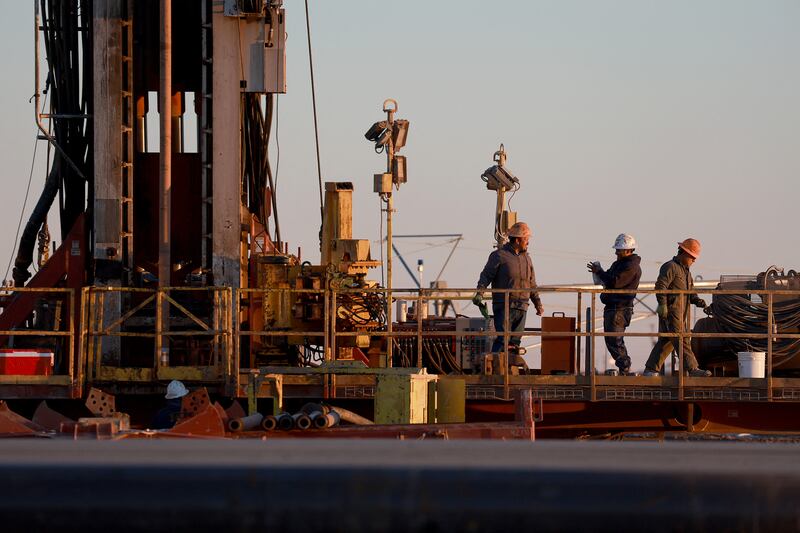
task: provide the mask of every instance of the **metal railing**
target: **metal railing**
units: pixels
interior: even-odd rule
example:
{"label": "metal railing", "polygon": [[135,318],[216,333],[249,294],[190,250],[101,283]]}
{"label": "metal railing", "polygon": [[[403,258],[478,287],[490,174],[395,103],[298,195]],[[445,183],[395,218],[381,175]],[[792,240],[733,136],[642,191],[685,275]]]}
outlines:
{"label": "metal railing", "polygon": [[[80,360],[76,361],[76,355],[79,351],[76,330],[76,291],[69,288],[29,288],[3,287],[0,291],[0,295],[7,300],[3,313],[12,311],[22,298],[30,298],[31,302],[26,305],[25,316],[20,316],[20,321],[28,321],[37,311],[36,307],[45,299],[55,304],[52,327],[48,329],[16,329],[0,330],[3,348],[7,348],[11,344],[23,344],[18,349],[26,349],[25,342],[18,342],[17,338],[44,338],[56,340],[57,344],[53,345],[53,351],[56,358],[53,375],[42,378],[31,376],[10,376],[15,383],[34,381],[43,384],[79,386],[82,379],[82,364]],[[59,364],[58,359],[66,353],[66,364]],[[61,306],[65,300],[67,309],[63,310]],[[31,347],[31,349],[43,348],[48,346]],[[67,343],[65,348],[58,340]],[[67,383],[64,381],[63,377],[68,377]]]}
{"label": "metal railing", "polygon": [[[85,287],[80,295],[81,332],[74,327],[78,305],[75,292],[70,289],[5,289],[6,296],[12,292],[56,293],[69,300],[69,327],[55,331],[14,330],[0,331],[0,336],[28,336],[63,337],[69,341],[67,362],[68,373],[74,383],[83,383],[84,375],[91,382],[103,376],[102,368],[120,364],[103,362],[103,344],[109,339],[142,338],[152,343],[152,356],[146,365],[151,369],[150,380],[181,376],[159,371],[173,366],[165,355],[172,339],[184,337],[200,337],[212,347],[206,367],[214,369],[215,380],[225,380],[233,390],[238,390],[241,369],[258,366],[251,353],[243,353],[242,342],[285,337],[304,340],[322,348],[322,363],[336,361],[341,345],[353,346],[356,336],[396,343],[406,338],[416,343],[415,359],[408,364],[423,367],[423,344],[427,338],[470,339],[483,338],[488,343],[500,335],[504,349],[497,354],[496,376],[483,382],[502,386],[504,397],[509,398],[512,378],[508,365],[508,348],[514,337],[533,337],[541,339],[571,337],[575,339],[575,387],[583,387],[591,400],[597,399],[596,343],[598,337],[653,338],[672,338],[678,355],[677,379],[654,381],[655,385],[667,386],[676,391],[678,400],[686,399],[684,341],[694,338],[756,340],[766,343],[766,375],[762,382],[768,401],[773,398],[774,343],[784,339],[800,339],[800,333],[777,333],[775,326],[774,309],[776,297],[800,297],[800,291],[756,289],[660,291],[654,289],[610,290],[599,288],[539,287],[535,289],[543,299],[557,295],[575,295],[576,327],[574,331],[509,331],[510,293],[531,292],[525,289],[486,289],[482,294],[505,294],[503,307],[505,319],[500,332],[445,329],[428,329],[422,310],[435,300],[470,301],[476,289],[441,289],[328,288],[322,289],[274,288],[270,289],[190,288],[144,289],[111,287]],[[597,295],[604,294],[673,295],[683,302],[693,294],[728,295],[758,295],[768,312],[764,331],[757,333],[693,333],[689,325],[676,332],[604,332],[593,326],[598,313]],[[337,322],[344,323],[343,305],[355,295],[380,295],[385,303],[401,300],[412,301],[418,311],[402,330],[389,331],[381,317],[342,331]],[[278,296],[284,308],[274,310],[283,321],[266,321],[261,324],[245,323],[239,315],[240,309],[263,307],[263,299]],[[201,317],[186,306],[176,294],[193,294],[210,302],[208,317]],[[293,305],[304,298],[323,310],[312,317],[294,317]],[[127,327],[141,313],[151,316],[147,327]],[[584,373],[580,373],[581,342],[587,347]],[[583,304],[588,294],[589,323],[582,321]],[[162,314],[165,307],[173,308],[171,328]],[[116,313],[106,313],[106,308],[114,297]],[[716,385],[698,385],[699,381],[691,381],[692,390]],[[187,324],[180,328],[173,327],[177,316]],[[394,362],[388,359],[383,366],[391,366]]]}
{"label": "metal railing", "polygon": [[[365,335],[375,338],[391,338],[392,342],[411,337],[416,340],[416,366],[422,366],[423,340],[430,337],[483,337],[489,339],[502,335],[504,350],[498,353],[498,373],[503,379],[504,397],[510,397],[510,375],[508,371],[508,347],[513,337],[565,338],[574,336],[577,347],[575,357],[580,357],[580,343],[584,338],[588,348],[584,373],[592,400],[597,399],[596,343],[598,337],[672,338],[678,355],[677,398],[681,400],[685,398],[686,384],[685,379],[684,342],[693,338],[766,340],[766,378],[767,398],[772,399],[773,375],[773,343],[778,339],[800,339],[800,334],[774,332],[774,300],[776,296],[800,296],[800,291],[756,289],[749,290],[739,289],[730,290],[706,289],[674,291],[649,289],[629,290],[609,290],[598,288],[537,287],[535,291],[544,297],[549,294],[574,294],[576,298],[576,318],[577,326],[575,331],[534,331],[512,332],[509,327],[510,293],[531,292],[525,289],[489,289],[480,292],[487,294],[504,294],[504,321],[502,332],[482,331],[426,330],[422,312],[417,312],[412,322],[415,326],[414,330],[390,331],[386,328],[349,331],[337,331],[336,321],[330,318],[338,315],[339,299],[342,295],[374,293],[381,294],[389,301],[406,300],[414,303],[418,310],[435,300],[465,301],[471,299],[476,289],[388,289],[380,288],[318,289],[244,289],[236,292],[265,293],[286,291],[296,293],[315,293],[321,295],[324,301],[323,331],[295,331],[290,328],[274,329],[266,328],[260,331],[245,331],[237,328],[233,335],[238,339],[242,335],[286,336],[306,336],[321,339],[326,362],[334,360],[339,340]],[[763,333],[710,333],[692,332],[688,323],[677,332],[603,332],[594,327],[598,304],[596,297],[601,294],[655,295],[670,295],[679,297],[678,307],[683,309],[687,298],[694,294],[713,295],[758,295],[767,305],[767,326]],[[588,309],[592,327],[584,327],[581,321],[583,295],[589,295],[590,303]],[[394,363],[389,359],[387,367]]]}
{"label": "metal railing", "polygon": [[[147,289],[143,288],[91,286],[82,290],[83,309],[82,332],[88,378],[90,382],[112,375],[115,381],[131,381],[175,379],[192,379],[227,380],[234,375],[233,358],[233,293],[230,288],[210,287],[186,287]],[[200,339],[208,349],[208,358],[191,365],[175,365],[170,363],[170,345],[178,339]],[[138,338],[146,345],[152,344],[151,358],[145,357],[136,364],[122,364],[123,342],[130,342]],[[126,377],[126,374],[105,371],[114,368],[140,368],[148,370],[135,379]],[[185,299],[195,297],[198,304],[207,306],[207,316],[199,316],[179,295]],[[204,368],[208,371],[201,374],[180,368]],[[165,309],[170,314],[169,321],[164,315]],[[184,324],[179,327],[175,327],[176,320]]]}

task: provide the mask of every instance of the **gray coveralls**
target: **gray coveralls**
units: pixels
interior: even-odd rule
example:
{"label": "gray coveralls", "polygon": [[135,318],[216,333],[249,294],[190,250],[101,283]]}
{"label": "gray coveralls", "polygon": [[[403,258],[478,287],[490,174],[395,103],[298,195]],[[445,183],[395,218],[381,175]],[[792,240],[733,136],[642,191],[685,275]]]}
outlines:
{"label": "gray coveralls", "polygon": [[[538,293],[534,290],[537,285],[532,260],[527,251],[518,253],[517,253],[509,243],[491,253],[481,274],[477,286],[478,290],[485,289],[490,285],[496,289],[528,289],[510,293],[509,306],[509,324],[511,332],[520,333],[524,331],[526,315],[530,300],[538,307],[542,305]],[[505,293],[493,293],[492,304],[496,332],[503,332],[505,323]],[[492,352],[503,351],[505,338],[501,335],[496,338],[492,347]],[[519,347],[521,340],[521,336],[511,336],[509,340],[509,347]]]}
{"label": "gray coveralls", "polygon": [[[697,304],[702,300],[695,294],[682,296],[683,305],[681,306],[681,295],[669,295],[657,294],[658,304],[666,303],[668,308],[668,315],[666,319],[659,317],[659,333],[678,333],[684,331],[689,321],[690,304]],[[683,266],[675,256],[672,260],[662,265],[655,286],[655,290],[693,290],[693,280],[689,268]],[[665,360],[673,350],[677,350],[677,338],[659,337],[658,341],[652,350],[645,366],[645,370],[660,371]],[[686,337],[683,340],[684,365],[686,370],[690,371],[699,367],[698,363],[692,351],[690,338]]]}

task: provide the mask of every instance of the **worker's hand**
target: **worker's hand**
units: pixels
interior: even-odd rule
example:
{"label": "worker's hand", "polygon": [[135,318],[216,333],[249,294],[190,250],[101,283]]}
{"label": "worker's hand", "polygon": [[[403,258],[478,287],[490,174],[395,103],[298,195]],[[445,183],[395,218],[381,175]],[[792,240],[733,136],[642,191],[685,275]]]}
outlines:
{"label": "worker's hand", "polygon": [[535,302],[536,313],[538,316],[542,316],[544,313],[544,308],[542,303],[541,302],[537,302],[536,304]]}
{"label": "worker's hand", "polygon": [[668,315],[668,308],[666,303],[662,303],[660,304],[659,304],[656,311],[658,316],[663,319],[667,319]]}
{"label": "worker's hand", "polygon": [[589,272],[596,273],[600,272],[602,269],[599,264],[600,263],[591,262],[586,264]]}
{"label": "worker's hand", "polygon": [[476,292],[472,299],[473,304],[480,307],[482,305],[483,301],[482,295],[481,295],[480,291]]}
{"label": "worker's hand", "polygon": [[695,305],[700,308],[702,309],[706,309],[707,307],[707,303],[702,299],[698,299],[695,301]]}
{"label": "worker's hand", "polygon": [[712,306],[707,306],[703,308],[703,311],[706,315],[711,316],[713,315],[713,311]]}

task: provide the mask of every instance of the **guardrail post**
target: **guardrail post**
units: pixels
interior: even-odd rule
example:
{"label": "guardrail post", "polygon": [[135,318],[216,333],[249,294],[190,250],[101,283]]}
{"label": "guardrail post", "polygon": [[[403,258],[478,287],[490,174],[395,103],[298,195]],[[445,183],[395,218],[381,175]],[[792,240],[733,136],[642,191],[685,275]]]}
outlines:
{"label": "guardrail post", "polygon": [[416,304],[417,338],[417,367],[422,368],[422,352],[424,343],[422,333],[422,307],[423,303],[422,294],[423,289],[420,287],[418,291],[418,296]]}
{"label": "guardrail post", "polygon": [[[582,312],[582,294],[579,290],[577,294],[576,325],[576,333],[581,333],[582,329],[582,322],[581,318]],[[580,335],[576,335],[576,348],[575,357],[576,361],[575,372],[576,377],[581,374],[581,344],[582,338]]]}
{"label": "guardrail post", "polygon": [[684,357],[684,332],[687,326],[688,318],[688,308],[686,305],[686,295],[682,293],[678,295],[679,310],[680,309],[683,315],[679,323],[677,342],[678,340],[678,398],[680,401],[684,400],[684,372],[685,368]]}
{"label": "guardrail post", "polygon": [[772,402],[773,396],[773,367],[772,363],[773,359],[773,336],[776,332],[773,313],[773,292],[771,290],[767,296],[767,309],[768,313],[767,322],[767,348],[766,371],[767,400]]}
{"label": "guardrail post", "polygon": [[591,322],[587,322],[587,325],[590,329],[590,341],[591,345],[590,356],[590,365],[587,369],[590,377],[590,393],[591,401],[596,401],[596,356],[595,358],[596,350],[595,319],[596,313],[596,292],[592,292],[591,301]]}

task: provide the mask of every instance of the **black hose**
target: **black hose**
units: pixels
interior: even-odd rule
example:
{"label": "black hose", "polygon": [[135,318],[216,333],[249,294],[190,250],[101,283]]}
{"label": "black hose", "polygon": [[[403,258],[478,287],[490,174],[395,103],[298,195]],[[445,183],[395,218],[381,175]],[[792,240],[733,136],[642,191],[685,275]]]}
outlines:
{"label": "black hose", "polygon": [[[768,304],[752,302],[748,297],[740,295],[714,295],[712,309],[721,332],[736,334],[766,334],[768,330]],[[773,303],[773,323],[777,332],[796,330],[800,325],[800,300],[792,300]],[[800,353],[800,339],[775,339],[772,345],[773,367],[780,367]],[[749,351],[767,351],[768,339],[746,339],[726,338],[724,343],[732,352]]]}
{"label": "black hose", "polygon": [[[91,56],[90,40],[91,28],[91,14],[88,0],[39,0],[41,5],[43,41],[48,65],[47,85],[50,92],[50,115],[86,115],[89,111]],[[63,155],[57,151],[43,189],[21,235],[13,272],[14,284],[22,287],[30,277],[28,269],[32,263],[37,234],[44,223],[57,194],[61,196],[59,205],[62,242],[77,219],[86,209],[86,182],[65,160]],[[91,126],[88,120],[71,118],[52,118],[53,137],[66,154],[80,169],[83,175],[90,175],[86,171],[90,157],[90,146]],[[89,191],[94,187],[90,182]]]}

